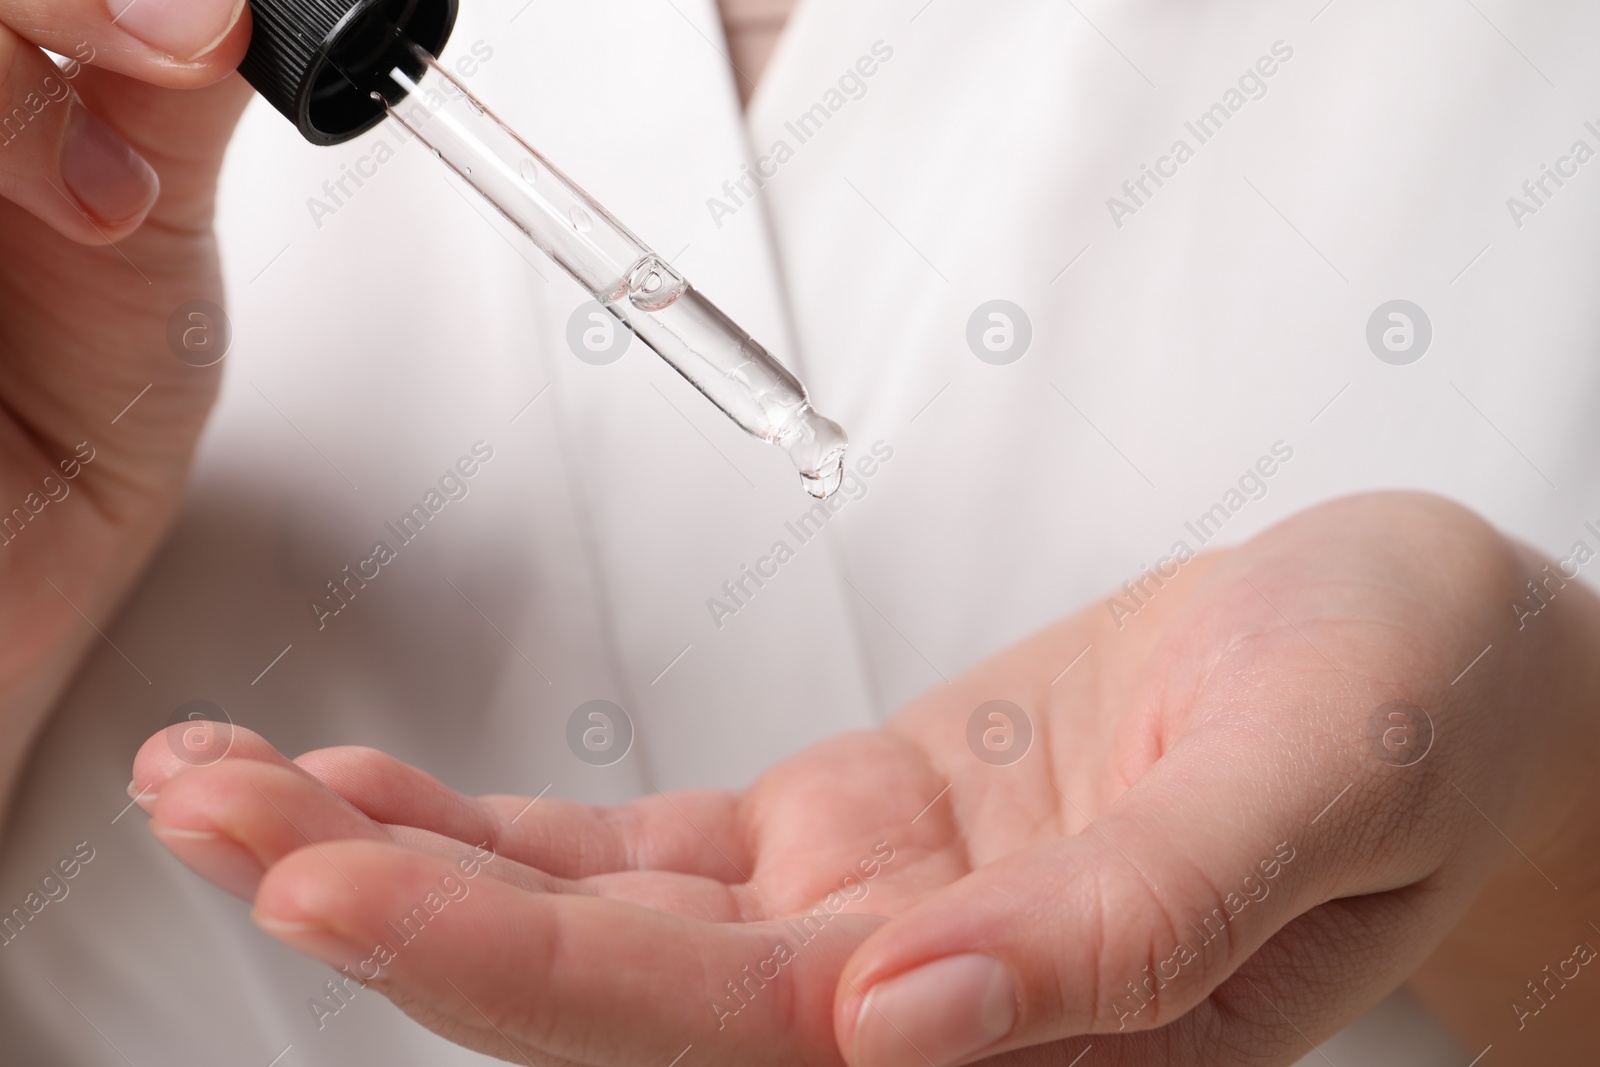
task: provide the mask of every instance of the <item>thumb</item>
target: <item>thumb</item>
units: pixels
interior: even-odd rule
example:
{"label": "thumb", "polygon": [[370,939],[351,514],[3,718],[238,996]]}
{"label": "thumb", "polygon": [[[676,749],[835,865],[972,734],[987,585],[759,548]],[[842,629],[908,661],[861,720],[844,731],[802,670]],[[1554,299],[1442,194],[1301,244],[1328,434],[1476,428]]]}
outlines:
{"label": "thumb", "polygon": [[[73,240],[94,245],[127,237],[147,217],[186,230],[209,215],[211,188],[226,140],[246,96],[230,73],[247,51],[252,22],[241,0],[181,3],[68,0],[44,6],[0,0],[0,112],[6,120],[0,134],[0,193]],[[203,47],[204,55],[180,60],[191,47]],[[47,50],[64,57],[60,66],[45,55]]]}
{"label": "thumb", "polygon": [[[1455,782],[1498,792],[1514,827],[1537,811],[1533,780],[1550,778],[1543,734],[1513,710],[1560,700],[1536,686],[1551,653],[1516,637],[1504,605],[1522,585],[1521,566],[1499,535],[1454,505],[1415,496],[1375,495],[1323,506],[1261,535],[1210,570],[1137,674],[1139,685],[1119,725],[1119,745],[1103,775],[1055,785],[1055,763],[1029,765],[1075,744],[1072,715],[1093,716],[1101,706],[1072,704],[1047,723],[1060,731],[1012,766],[963,773],[961,786],[973,795],[1061,794],[1052,813],[1062,833],[988,863],[880,927],[853,953],[835,992],[835,1033],[852,1067],[944,1067],[1000,1052],[1074,1038],[1046,1060],[1070,1063],[1093,1038],[1097,1061],[1137,1067],[1219,1062],[1287,1064],[1398,986],[1443,939],[1478,895],[1510,841]],[[1456,685],[1489,638],[1505,656]],[[981,855],[992,841],[968,841],[969,854]]]}
{"label": "thumb", "polygon": [[[1191,1011],[1242,969],[1239,1003],[1230,1014],[1235,1024],[1254,1018],[1253,1041],[1277,1019],[1255,996],[1276,1004],[1306,1000],[1288,948],[1249,959],[1303,913],[1334,898],[1387,891],[1422,879],[1440,862],[1435,848],[1385,849],[1382,862],[1363,840],[1400,789],[1387,764],[1361,772],[1366,754],[1353,744],[1347,758],[1323,758],[1316,767],[1298,766],[1289,786],[1281,748],[1262,744],[1258,725],[1242,722],[1205,728],[1170,751],[1083,831],[1010,853],[924,901],[875,932],[851,957],[836,992],[835,1033],[852,1067],[939,1067],[1078,1035],[1122,1034],[1119,1064],[1206,1063],[1197,1043],[1216,1040],[1223,1019],[1194,1025],[1195,1050],[1174,1052],[1188,1034],[1145,1034]],[[1391,977],[1396,985],[1449,924],[1438,917],[1397,933],[1389,919],[1375,949],[1361,923],[1377,924],[1373,912],[1354,909],[1329,916],[1337,932],[1300,927],[1286,934],[1329,961],[1331,938],[1357,961],[1330,977],[1316,1002],[1325,1024]],[[1063,794],[1064,823],[1072,824],[1075,809]],[[1318,816],[1339,795],[1333,815]]]}

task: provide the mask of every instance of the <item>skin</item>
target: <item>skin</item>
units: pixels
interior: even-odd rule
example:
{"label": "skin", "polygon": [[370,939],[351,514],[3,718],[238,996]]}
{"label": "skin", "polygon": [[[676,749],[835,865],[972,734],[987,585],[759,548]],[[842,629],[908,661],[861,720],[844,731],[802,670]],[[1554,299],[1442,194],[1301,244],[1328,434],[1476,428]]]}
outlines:
{"label": "skin", "polygon": [[[515,797],[467,798],[375,751],[342,747],[287,760],[257,735],[237,730],[226,757],[199,767],[178,759],[173,737],[155,736],[139,751],[133,775],[156,836],[196,871],[249,900],[268,933],[335,966],[358,966],[453,871],[463,892],[432,917],[427,933],[359,973],[425,1026],[496,1057],[538,1064],[666,1063],[691,1044],[698,1063],[867,1065],[938,1062],[895,1036],[916,1020],[863,1030],[862,996],[924,962],[977,951],[999,960],[1014,983],[1008,1036],[958,1059],[1064,1064],[1093,1042],[1095,1064],[1292,1064],[1410,977],[1475,1050],[1490,1042],[1522,1061],[1561,1066],[1591,1062],[1598,983],[1576,979],[1519,1031],[1509,1005],[1526,981],[1600,936],[1585,924],[1599,902],[1593,773],[1600,601],[1572,582],[1521,628],[1512,605],[1542,564],[1457,505],[1424,495],[1376,493],[1316,507],[1227,554],[1192,561],[1120,630],[1102,605],[1066,619],[906,707],[881,731],[839,736],[775,766],[746,791],[661,794],[613,809]],[[1007,767],[978,760],[966,739],[974,708],[999,697],[1023,707],[1036,733],[1027,754]],[[1434,741],[1386,750],[1380,708],[1397,701],[1427,709]],[[1234,916],[1195,959],[1172,968],[1175,946],[1220,906]],[[807,944],[785,924],[846,889],[855,893]],[[726,986],[750,964],[771,978],[733,1015]],[[1149,964],[1171,977],[1143,1009],[1126,988]],[[484,845],[496,858],[468,879],[452,865]],[[762,966],[782,939],[794,959]],[[861,878],[873,850],[893,856]]]}
{"label": "skin", "polygon": [[[217,178],[226,144],[252,92],[233,72],[248,47],[251,18],[242,0],[138,0],[145,12],[162,12],[168,47],[156,47],[130,31],[134,15],[115,21],[104,0],[0,0],[0,119],[20,108],[31,117],[20,129],[0,132],[0,520],[20,506],[36,516],[0,529],[0,573],[10,594],[0,608],[0,817],[3,821],[27,752],[83,658],[162,540],[179,504],[197,441],[218,389],[222,366],[194,367],[176,358],[167,339],[169,321],[180,306],[198,300],[222,304],[222,284],[212,225]],[[115,176],[102,167],[63,168],[66,135],[82,112],[96,115],[106,136],[141,162],[142,176]],[[68,80],[42,49],[89,60]],[[752,59],[742,86],[751,91],[762,62]],[[789,4],[780,0],[762,18],[785,17]],[[93,462],[61,467],[88,454]],[[70,84],[72,100],[55,99]]]}
{"label": "skin", "polygon": [[748,104],[760,81],[763,72],[792,10],[795,0],[717,0],[727,39],[730,61],[742,103]]}
{"label": "skin", "polygon": [[[211,223],[215,182],[224,146],[248,97],[247,87],[230,73],[248,45],[247,15],[200,59],[178,61],[115,25],[101,0],[0,0],[0,117],[64,82],[40,47],[70,56],[92,47],[95,59],[70,81],[76,99],[52,101],[0,148],[0,518],[9,517],[51,475],[70,492],[0,538],[0,577],[8,591],[0,613],[0,798],[9,798],[28,748],[76,667],[164,535],[178,504],[196,441],[216,391],[221,366],[197,369],[176,358],[165,339],[169,319],[180,304],[199,299],[221,303],[221,284]],[[75,170],[79,188],[97,187],[93,204],[80,199],[61,165],[65,138],[78,110],[91,112],[150,166],[143,181]],[[68,481],[60,462],[72,457],[85,442],[95,458]],[[119,419],[115,418],[148,384],[150,390]]]}
{"label": "skin", "polygon": [[[704,1063],[918,1063],[860,1003],[918,965],[954,953],[985,952],[1011,979],[1009,1034],[977,1054],[1066,1063],[1094,1035],[1095,1063],[1289,1063],[1407,977],[1475,1048],[1489,1042],[1539,1064],[1583,1063],[1598,982],[1563,984],[1531,1021],[1507,1007],[1547,965],[1561,965],[1595,913],[1595,599],[1572,584],[1522,630],[1509,609],[1535,562],[1460,508],[1429,498],[1385,495],[1324,506],[1227,556],[1192,563],[1120,630],[1100,607],[1066,620],[906,709],[884,731],[840,737],[777,766],[747,791],[655,797],[613,810],[507,797],[465,798],[373,751],[332,749],[290,761],[242,730],[221,762],[191,766],[161,737],[140,750],[134,775],[155,834],[198,871],[255,902],[258,920],[282,940],[337,964],[362,963],[384,931],[488,843],[498,857],[452,885],[469,887],[373,983],[427,1026],[500,1057],[546,1063],[665,1062],[692,1043]],[[221,153],[249,91],[230,72],[246,48],[250,17],[235,7],[231,26],[182,34],[202,50],[153,48],[94,0],[0,0],[0,102],[8,116],[57,73],[40,48],[95,57],[71,82],[76,97],[36,111],[0,158],[0,502],[20,504],[86,442],[96,458],[0,554],[9,589],[0,624],[0,795],[8,795],[32,736],[170,523],[220,372],[176,359],[165,336],[175,308],[222,293],[210,220]],[[1295,855],[1208,949],[1135,1013],[1124,987],[1255,872],[1283,844]],[[978,761],[965,740],[972,709],[999,696],[1026,708],[1037,735],[1027,755],[1005,768]],[[1371,740],[1374,709],[1396,699],[1427,707],[1438,736],[1421,763],[1397,769]],[[831,918],[736,1015],[719,1017],[712,1002],[820,902]],[[125,160],[121,178],[61,163],[69,132],[89,112]]]}
{"label": "skin", "polygon": [[[216,185],[225,147],[252,91],[233,71],[248,47],[252,18],[241,0],[138,0],[145,12],[161,12],[161,48],[133,33],[134,12],[116,21],[104,0],[0,0],[0,120],[21,107],[27,123],[0,131],[0,521],[22,507],[28,519],[0,527],[0,575],[10,592],[0,609],[0,820],[4,820],[25,756],[74,672],[161,542],[177,510],[199,436],[218,389],[223,366],[195,367],[175,357],[166,334],[175,311],[191,301],[224,301],[213,223]],[[83,113],[95,115],[107,137],[138,161],[132,175],[63,164],[67,134]],[[789,0],[768,0],[758,20],[780,28]],[[67,79],[43,50],[88,60]],[[751,91],[762,63],[753,58],[742,86]],[[742,27],[750,21],[744,3],[730,1]]]}

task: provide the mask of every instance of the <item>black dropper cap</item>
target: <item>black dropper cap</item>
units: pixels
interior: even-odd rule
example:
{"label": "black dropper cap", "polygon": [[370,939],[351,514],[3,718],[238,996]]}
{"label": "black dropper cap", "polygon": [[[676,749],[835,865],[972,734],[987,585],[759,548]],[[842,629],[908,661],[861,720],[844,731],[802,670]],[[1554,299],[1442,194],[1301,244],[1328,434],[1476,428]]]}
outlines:
{"label": "black dropper cap", "polygon": [[375,90],[391,96],[395,87],[388,75],[397,66],[416,78],[422,67],[409,45],[413,43],[438,56],[446,44],[457,18],[457,0],[250,0],[254,27],[250,48],[239,69],[250,85],[293,122],[308,141],[321,145],[336,145],[364,133],[382,120],[386,110],[371,96]]}

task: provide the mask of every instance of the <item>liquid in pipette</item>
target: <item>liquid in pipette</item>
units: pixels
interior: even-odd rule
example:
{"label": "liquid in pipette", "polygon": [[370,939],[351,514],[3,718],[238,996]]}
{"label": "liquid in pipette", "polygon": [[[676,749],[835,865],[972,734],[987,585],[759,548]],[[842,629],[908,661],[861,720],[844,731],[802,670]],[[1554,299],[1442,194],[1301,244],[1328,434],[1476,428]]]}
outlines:
{"label": "liquid in pipette", "polygon": [[374,90],[373,97],[546,254],[563,267],[612,314],[749,434],[783,448],[801,474],[803,486],[812,495],[823,499],[841,487],[847,439],[840,426],[814,412],[804,386],[766,350],[600,205],[493,115],[424,50],[412,44],[417,73],[394,67],[389,93]]}
{"label": "liquid in pipette", "polygon": [[840,426],[815,412],[798,380],[759,344],[657,256],[643,256],[629,273],[621,292],[604,306],[695,386],[698,390],[754,436],[783,448],[799,471],[805,490],[814,497],[825,499],[840,488],[848,439]]}

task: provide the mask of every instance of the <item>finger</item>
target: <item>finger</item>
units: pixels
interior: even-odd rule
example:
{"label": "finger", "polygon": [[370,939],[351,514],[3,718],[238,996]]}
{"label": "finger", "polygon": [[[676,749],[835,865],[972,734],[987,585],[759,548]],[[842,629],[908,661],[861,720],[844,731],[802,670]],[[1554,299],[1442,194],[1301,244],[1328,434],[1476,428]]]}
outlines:
{"label": "finger", "polygon": [[163,844],[196,873],[243,899],[253,899],[262,874],[280,858],[308,845],[315,849],[321,842],[344,839],[385,839],[385,830],[298,768],[240,757],[189,769],[168,780],[153,804],[149,829]]}
{"label": "finger", "polygon": [[552,799],[500,796],[474,798],[455,792],[428,774],[380,752],[368,748],[342,747],[303,754],[296,762],[377,822],[419,827],[470,844],[489,841],[497,854],[563,878],[577,879],[630,870],[668,871],[737,883],[746,881],[755,861],[740,825],[735,795],[709,790],[651,796],[620,807],[597,807]]}
{"label": "finger", "polygon": [[[0,0],[0,192],[69,238],[89,245],[117,241],[131,233],[159,202],[158,218],[182,231],[203,228],[210,220],[213,182],[223,148],[249,92],[237,76],[212,92],[196,95],[176,90],[208,85],[228,77],[248,46],[250,26],[239,0]],[[214,43],[199,60],[180,62],[132,35],[133,28],[173,44],[205,35]],[[66,59],[60,68],[39,50],[48,47]]]}
{"label": "finger", "polygon": [[251,21],[245,0],[0,0],[0,22],[13,28],[33,44],[73,60],[174,88],[190,88],[215,82],[236,68],[248,48]]}
{"label": "finger", "polygon": [[[193,870],[236,895],[252,900],[262,872],[298,848],[344,839],[393,840],[413,850],[450,861],[471,853],[495,878],[538,891],[579,891],[569,883],[493,855],[484,842],[470,848],[460,841],[423,830],[380,826],[304,770],[288,761],[254,735],[246,735],[226,758],[195,767],[181,763],[160,792],[145,799],[151,810],[150,831]],[[159,765],[171,758],[160,754],[164,743],[151,754],[149,762]]]}
{"label": "finger", "polygon": [[169,780],[186,771],[226,760],[251,760],[285,768],[298,769],[295,764],[254,731],[227,723],[196,720],[168,726],[146,740],[135,755],[129,793],[147,813],[152,812],[157,797]]}
{"label": "finger", "polygon": [[848,966],[838,992],[836,1023],[841,1048],[854,1067],[947,1064],[1078,1035],[1129,1032],[1165,1025],[1196,1006],[1287,921],[1315,903],[1317,844],[1305,835],[1310,816],[1297,808],[1282,818],[1243,820],[1214,803],[1260,767],[1240,767],[1238,779],[1212,774],[1203,788],[1182,788],[1216,758],[1210,754],[1185,762],[1186,754],[1173,753],[1084,832],[1012,853],[910,909],[872,939]]}
{"label": "finger", "polygon": [[75,86],[86,105],[115,130],[153,166],[160,178],[162,194],[147,218],[181,234],[208,230],[213,212],[216,180],[225,151],[240,116],[255,93],[242,77],[230,74],[222,82],[199,89],[175,89],[149,84],[103,70],[89,69],[77,78]]}
{"label": "finger", "polygon": [[[471,855],[493,879],[532,891],[598,894],[708,921],[737,921],[747,912],[739,897],[724,883],[696,876],[657,872],[619,872],[574,883],[497,854],[489,838],[458,838],[411,826],[387,825],[354,807],[317,778],[282,757],[254,735],[242,735],[240,750],[201,767],[185,766],[166,781],[158,795],[144,798],[151,811],[150,831],[195,872],[243,899],[253,899],[262,874],[281,858],[304,846],[320,849],[327,842],[350,839],[391,840],[416,852],[452,861]],[[159,766],[173,759],[165,735],[155,744],[147,762]]]}
{"label": "finger", "polygon": [[156,201],[160,182],[153,168],[115,129],[92,113],[76,95],[66,74],[37,49],[0,24],[0,143],[0,195],[18,204],[66,236],[85,243],[99,243],[125,236],[139,225]]}
{"label": "finger", "polygon": [[[1220,1062],[1218,1050],[1226,1049],[1229,1067],[1278,1067],[1316,1061],[1314,1053],[1322,1040],[1355,1021],[1396,988],[1421,957],[1413,952],[1396,959],[1399,934],[1426,917],[1433,905],[1426,888],[1330,902],[1293,921],[1197,1007],[1160,1029],[1078,1037],[1017,1050],[985,1061],[1006,1067],[1056,1067],[1074,1062],[1094,1047],[1101,1062],[1153,1067],[1210,1067]],[[1330,966],[1328,946],[1339,945],[1345,957]]]}
{"label": "finger", "polygon": [[705,1063],[837,1062],[829,1018],[833,985],[847,953],[883,919],[841,914],[800,934],[794,925],[703,923],[603,898],[529,893],[391,845],[342,841],[325,849],[350,879],[333,876],[323,858],[305,849],[277,864],[262,883],[254,915],[263,928],[286,943],[331,964],[353,981],[370,981],[419,1021],[481,1051],[520,1063],[669,1063],[692,1045]]}
{"label": "finger", "polygon": [[[1391,986],[1445,933],[1480,885],[1459,872],[1493,868],[1488,835],[1445,783],[1446,754],[1401,770],[1380,758],[1369,730],[1374,712],[1395,701],[1430,710],[1441,733],[1455,716],[1481,715],[1481,705],[1450,689],[1449,680],[1481,647],[1485,630],[1442,626],[1431,617],[1445,605],[1472,619],[1498,618],[1502,609],[1490,582],[1476,603],[1465,604],[1447,576],[1436,591],[1403,583],[1420,547],[1389,531],[1393,546],[1356,546],[1360,573],[1344,573],[1335,560],[1310,562],[1282,538],[1218,568],[1195,603],[1206,619],[1179,631],[1191,647],[1139,697],[1131,720],[1143,732],[1128,748],[1161,754],[1084,832],[1005,856],[915,907],[877,934],[850,963],[838,993],[836,1021],[842,1048],[856,1067],[951,1062],[1080,1035],[1146,1030],[1167,1024],[1202,1002],[1294,919],[1334,898],[1391,892],[1420,883],[1449,866],[1457,875],[1434,895],[1439,905],[1379,954]],[[1359,591],[1383,586],[1411,588],[1414,598],[1381,598],[1395,613],[1374,617]],[[1455,549],[1420,519],[1418,542],[1437,556]],[[1475,547],[1463,558],[1474,567],[1505,567],[1511,589],[1509,561]],[[1348,963],[1361,946],[1346,942],[1329,967]],[[1334,1018],[1327,1013],[1303,1028],[1322,1033]],[[1062,795],[1063,822],[1079,814]]]}
{"label": "finger", "polygon": [[295,758],[295,764],[377,822],[414,827],[456,839],[465,844],[489,843],[497,854],[507,854],[501,841],[502,823],[480,800],[457,792],[427,773],[376,749],[360,746],[342,746],[307,752]]}
{"label": "finger", "polygon": [[[148,739],[136,755],[130,793],[155,820],[152,830],[186,865],[235,894],[250,899],[263,869],[308,842],[372,836],[368,824],[380,826],[384,836],[422,852],[452,858],[480,848],[493,858],[487,868],[495,878],[528,888],[596,893],[710,921],[733,921],[747,912],[747,900],[720,881],[685,870],[623,867],[629,856],[642,860],[657,858],[636,843],[653,835],[651,822],[624,820],[630,828],[610,839],[621,859],[615,864],[601,863],[589,834],[602,841],[612,829],[603,809],[540,800],[561,812],[553,821],[563,827],[524,834],[516,825],[535,807],[528,798],[470,798],[449,789],[430,775],[373,749],[350,747],[315,751],[291,761],[252,730],[225,724],[198,722],[171,726]],[[286,771],[273,775],[253,769],[195,774],[200,769],[243,761]],[[562,868],[586,872],[576,877],[538,868],[537,857],[562,858]],[[284,818],[291,810],[299,835],[286,835]],[[681,810],[695,806],[681,798],[673,815],[686,826]],[[168,782],[182,777],[182,787],[168,790]],[[171,796],[156,815],[159,799],[170,791]],[[552,836],[563,841],[559,848],[546,847]]]}

